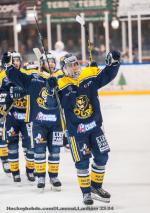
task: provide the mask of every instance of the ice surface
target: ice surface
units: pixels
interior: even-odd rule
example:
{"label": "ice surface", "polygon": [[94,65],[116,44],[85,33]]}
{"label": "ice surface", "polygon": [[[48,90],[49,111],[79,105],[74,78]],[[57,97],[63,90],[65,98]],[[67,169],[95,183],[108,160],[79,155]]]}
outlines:
{"label": "ice surface", "polygon": [[[101,202],[95,201],[93,208],[98,207],[100,212],[135,213],[150,213],[150,96],[121,96],[115,97],[101,97],[101,106],[103,114],[105,133],[111,147],[111,151],[109,160],[107,167],[104,184],[104,188],[110,192],[112,196],[110,204],[105,204]],[[22,183],[20,187],[14,184],[11,178],[7,177],[3,172],[1,167],[0,172],[0,212],[8,212],[7,207],[23,207],[45,208],[43,207],[52,208],[60,208],[65,207],[76,208],[83,208],[81,193],[77,183],[76,173],[70,153],[65,151],[62,147],[60,169],[60,178],[62,182],[62,192],[53,192],[50,188],[48,177],[45,190],[43,193],[39,193],[35,185],[28,182],[25,175],[23,154],[21,149],[20,159]],[[49,210],[44,210],[19,211],[15,210],[10,210],[10,212],[75,212],[75,210],[64,210],[59,211]],[[107,209],[110,207],[115,209],[112,211]],[[98,212],[98,210],[91,210],[91,212]],[[87,211],[80,210],[80,212],[88,212]]]}

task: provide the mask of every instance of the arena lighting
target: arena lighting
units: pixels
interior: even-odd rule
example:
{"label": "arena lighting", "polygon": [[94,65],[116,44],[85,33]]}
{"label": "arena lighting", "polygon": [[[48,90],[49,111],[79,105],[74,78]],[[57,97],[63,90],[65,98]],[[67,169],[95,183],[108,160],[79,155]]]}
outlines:
{"label": "arena lighting", "polygon": [[119,21],[117,19],[113,19],[111,23],[112,28],[114,29],[118,29],[119,27]]}
{"label": "arena lighting", "polygon": [[21,24],[18,23],[16,26],[16,30],[18,33],[21,32],[22,27]]}

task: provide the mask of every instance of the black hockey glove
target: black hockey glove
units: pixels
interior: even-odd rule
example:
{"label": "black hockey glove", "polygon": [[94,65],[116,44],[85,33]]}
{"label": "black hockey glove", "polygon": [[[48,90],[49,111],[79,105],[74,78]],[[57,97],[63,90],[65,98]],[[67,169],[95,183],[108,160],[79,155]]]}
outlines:
{"label": "black hockey glove", "polygon": [[90,63],[90,67],[98,67],[98,66],[96,61],[93,61]]}
{"label": "black hockey glove", "polygon": [[21,87],[10,87],[10,97],[13,99],[18,99],[22,98],[26,95],[24,91]]}
{"label": "black hockey glove", "polygon": [[105,59],[105,62],[107,66],[115,65],[116,64],[120,63],[120,53],[121,52],[117,51],[113,50],[115,51],[110,51],[107,55]]}
{"label": "black hockey glove", "polygon": [[47,79],[47,86],[52,89],[56,88],[58,86],[57,79],[56,77],[51,77]]}
{"label": "black hockey glove", "polygon": [[4,67],[8,67],[12,65],[12,57],[11,52],[7,52],[3,54],[2,61],[2,66]]}

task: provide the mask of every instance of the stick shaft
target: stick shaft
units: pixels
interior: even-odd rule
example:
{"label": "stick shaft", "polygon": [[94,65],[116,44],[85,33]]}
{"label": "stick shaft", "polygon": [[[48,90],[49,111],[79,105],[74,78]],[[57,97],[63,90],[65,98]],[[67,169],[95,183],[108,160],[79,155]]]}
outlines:
{"label": "stick shaft", "polygon": [[[54,88],[54,92],[58,105],[60,113],[62,125],[63,128],[64,126],[64,131],[68,134],[66,134],[69,145],[71,143],[70,140],[69,134],[66,126],[66,122],[64,113],[62,108],[61,105],[57,90],[55,89],[57,88]],[[36,25],[38,33],[38,34],[41,44],[42,49],[46,57],[46,58],[48,65],[49,70],[51,75],[52,75],[52,72],[49,65],[47,56],[46,51],[45,49],[43,40],[42,35],[41,35],[39,26],[38,21],[36,17],[37,16],[34,16],[35,18]]]}

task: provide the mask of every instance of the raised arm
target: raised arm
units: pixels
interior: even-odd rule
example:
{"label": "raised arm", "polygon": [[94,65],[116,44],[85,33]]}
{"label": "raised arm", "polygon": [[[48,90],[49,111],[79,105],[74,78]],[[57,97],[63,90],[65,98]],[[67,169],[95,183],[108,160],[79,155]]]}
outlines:
{"label": "raised arm", "polygon": [[113,80],[116,76],[118,72],[120,65],[120,53],[117,51],[112,51],[111,53],[110,51],[106,57],[106,66],[98,75],[95,79],[95,83],[96,83],[98,88],[100,88],[104,86]]}
{"label": "raised arm", "polygon": [[6,74],[9,80],[13,83],[19,86],[25,90],[26,91],[28,91],[29,86],[31,82],[32,76],[30,76],[20,72],[20,70],[19,70],[13,66],[12,62],[11,53],[9,55],[9,52],[3,55],[2,62],[5,67],[7,67],[6,70]]}

